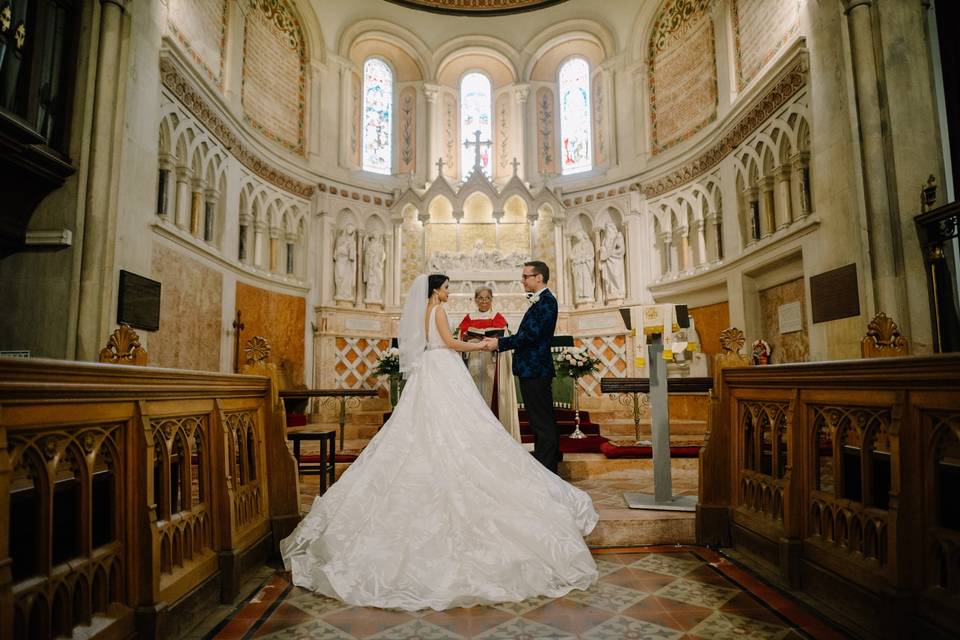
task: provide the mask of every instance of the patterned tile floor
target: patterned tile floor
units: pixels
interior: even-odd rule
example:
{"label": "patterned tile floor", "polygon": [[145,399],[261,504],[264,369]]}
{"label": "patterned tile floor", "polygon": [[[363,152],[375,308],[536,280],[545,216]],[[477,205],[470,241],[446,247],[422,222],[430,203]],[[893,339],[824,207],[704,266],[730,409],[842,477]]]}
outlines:
{"label": "patterned tile floor", "polygon": [[832,639],[845,637],[781,592],[771,588],[718,553],[702,547],[645,547],[630,549],[596,550],[595,555],[601,576],[597,584],[587,591],[576,591],[559,599],[539,598],[522,602],[442,611],[427,610],[413,613],[351,606],[292,586],[283,572],[270,576],[252,595],[204,637],[217,639],[264,638],[346,640],[355,638],[385,640],[430,640],[475,638],[479,640],[563,640],[582,638],[589,640],[665,639]]}

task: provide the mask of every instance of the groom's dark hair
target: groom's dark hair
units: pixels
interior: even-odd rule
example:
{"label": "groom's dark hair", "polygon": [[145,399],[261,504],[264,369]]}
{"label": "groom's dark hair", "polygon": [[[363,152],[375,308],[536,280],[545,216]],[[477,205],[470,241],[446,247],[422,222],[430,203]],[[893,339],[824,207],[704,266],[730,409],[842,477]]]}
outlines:
{"label": "groom's dark hair", "polygon": [[430,274],[428,278],[428,290],[427,294],[429,299],[435,289],[439,289],[445,282],[449,280],[449,276],[442,274]]}
{"label": "groom's dark hair", "polygon": [[549,280],[550,270],[546,263],[539,261],[529,261],[524,263],[524,266],[528,266],[533,268],[534,274],[542,275],[544,284],[548,284]]}

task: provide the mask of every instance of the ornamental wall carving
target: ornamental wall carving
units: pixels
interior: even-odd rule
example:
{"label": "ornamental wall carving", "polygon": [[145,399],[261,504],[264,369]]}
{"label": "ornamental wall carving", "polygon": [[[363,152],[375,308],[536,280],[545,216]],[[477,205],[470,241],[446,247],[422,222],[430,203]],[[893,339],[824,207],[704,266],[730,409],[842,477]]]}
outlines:
{"label": "ornamental wall carving", "polygon": [[740,118],[727,134],[704,153],[682,166],[651,182],[638,182],[635,186],[648,197],[659,195],[690,182],[715,167],[741,143],[792,97],[806,85],[807,64],[805,60],[798,60],[784,76],[747,114]]}
{"label": "ornamental wall carving", "polygon": [[161,82],[230,152],[237,160],[255,174],[277,187],[297,196],[308,199],[313,196],[314,186],[300,181],[277,170],[247,147],[208,103],[196,91],[170,57],[162,56],[160,62]]}

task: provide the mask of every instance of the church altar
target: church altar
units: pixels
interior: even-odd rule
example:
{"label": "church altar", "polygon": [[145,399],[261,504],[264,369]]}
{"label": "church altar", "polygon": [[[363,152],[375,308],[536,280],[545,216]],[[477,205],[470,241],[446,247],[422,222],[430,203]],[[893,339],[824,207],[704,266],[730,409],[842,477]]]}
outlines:
{"label": "church altar", "polygon": [[[330,249],[321,253],[322,286],[313,324],[313,385],[321,387],[388,389],[388,382],[371,374],[376,362],[396,334],[404,294],[418,273],[443,273],[450,277],[450,296],[444,308],[451,328],[457,327],[466,314],[477,311],[474,298],[477,287],[487,287],[493,292],[493,312],[502,314],[514,332],[528,306],[520,278],[524,261],[541,260],[551,269],[549,285],[560,305],[557,333],[574,336],[576,346],[583,347],[601,360],[601,371],[578,382],[584,408],[617,410],[618,404],[600,394],[600,377],[638,375],[632,356],[635,340],[626,330],[617,310],[643,296],[641,265],[636,261],[627,268],[626,258],[631,246],[644,247],[638,216],[626,215],[637,207],[636,194],[615,190],[604,203],[572,208],[562,202],[562,194],[547,186],[533,187],[518,176],[519,161],[513,163],[513,175],[493,180],[485,172],[478,159],[462,183],[449,178],[440,159],[434,179],[420,186],[411,180],[385,207],[363,207],[354,200],[325,194],[321,228],[322,246]],[[385,398],[368,402],[386,404]]]}

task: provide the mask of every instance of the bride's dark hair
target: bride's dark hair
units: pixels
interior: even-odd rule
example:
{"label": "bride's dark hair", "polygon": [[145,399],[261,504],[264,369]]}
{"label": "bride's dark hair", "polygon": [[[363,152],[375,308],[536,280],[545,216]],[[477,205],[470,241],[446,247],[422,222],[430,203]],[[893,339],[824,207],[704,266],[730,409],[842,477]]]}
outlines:
{"label": "bride's dark hair", "polygon": [[428,299],[431,297],[433,292],[441,287],[444,283],[448,281],[449,277],[443,274],[430,274],[428,278]]}

